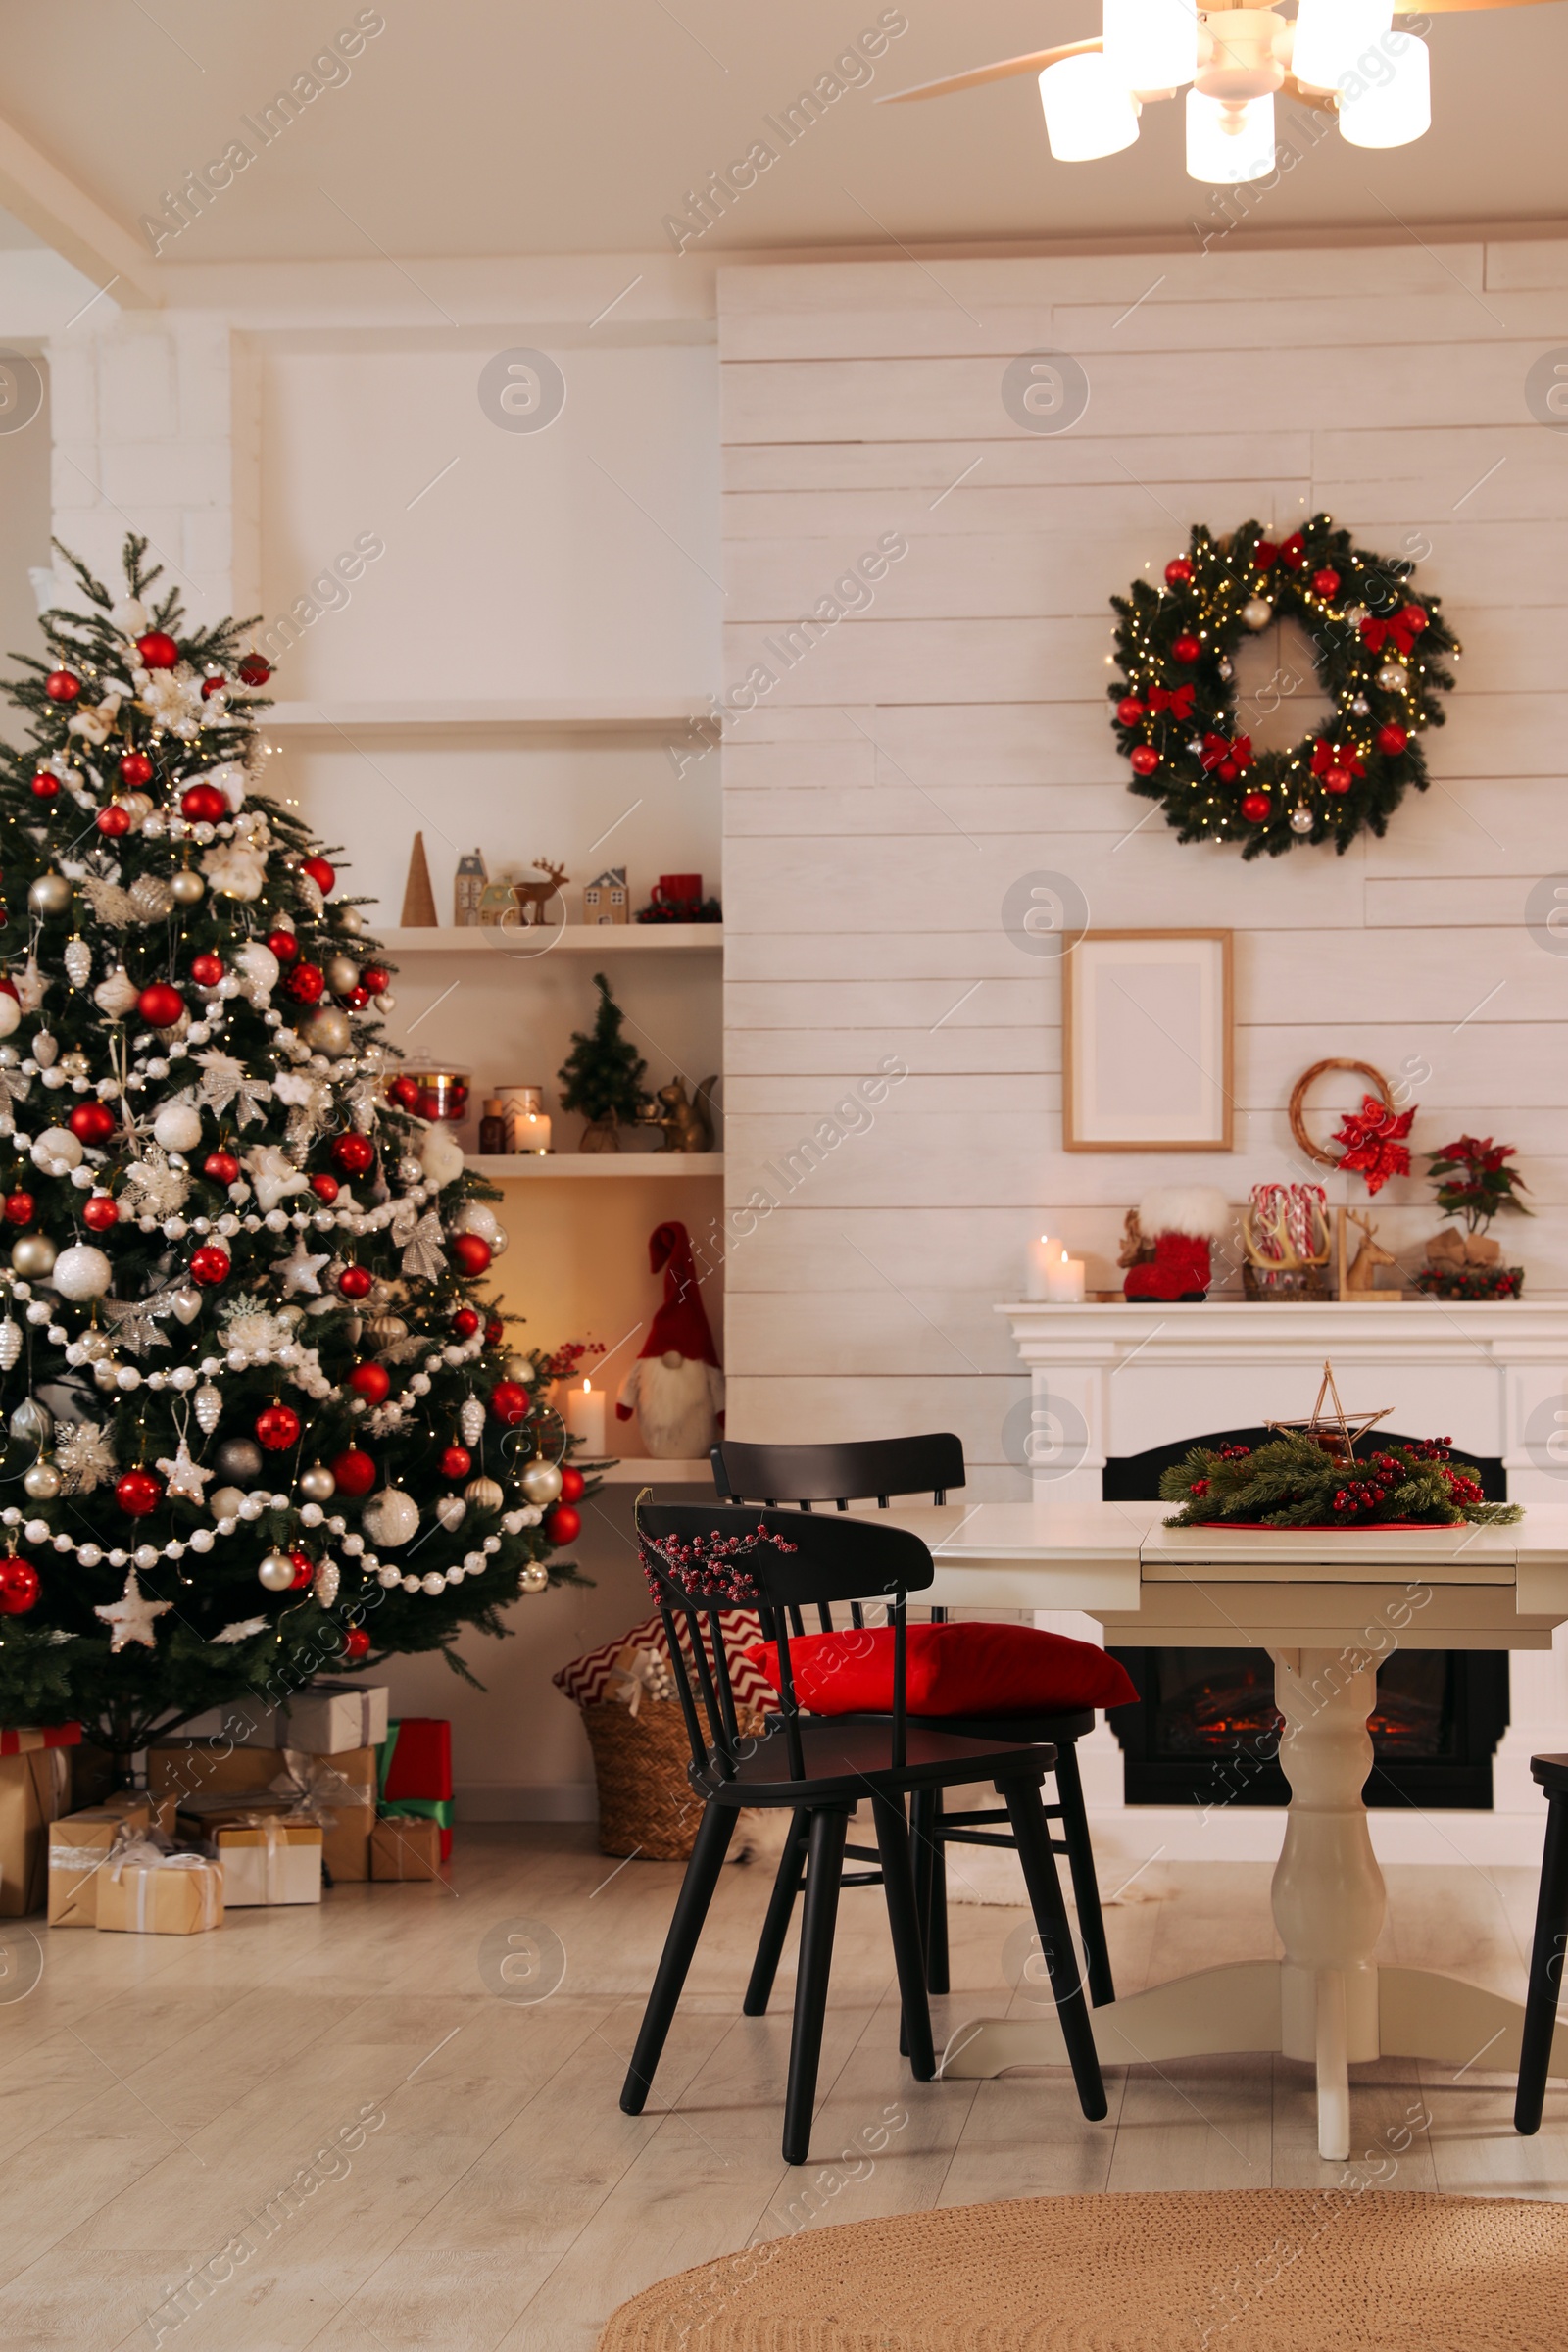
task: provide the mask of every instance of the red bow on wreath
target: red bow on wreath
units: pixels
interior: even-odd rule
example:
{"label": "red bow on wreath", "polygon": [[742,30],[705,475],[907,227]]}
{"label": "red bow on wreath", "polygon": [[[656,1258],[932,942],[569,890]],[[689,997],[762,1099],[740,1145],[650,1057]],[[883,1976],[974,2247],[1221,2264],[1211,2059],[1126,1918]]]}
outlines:
{"label": "red bow on wreath", "polygon": [[1365,774],[1364,762],[1350,750],[1330,743],[1321,737],[1314,744],[1311,761],[1311,773],[1320,778],[1336,767],[1348,770],[1351,775],[1360,776]]}
{"label": "red bow on wreath", "polygon": [[1220,734],[1210,732],[1204,735],[1199,763],[1206,773],[1217,770],[1227,781],[1252,764],[1250,738],[1244,734],[1229,742]]}
{"label": "red bow on wreath", "polygon": [[1426,614],[1420,606],[1412,604],[1399,612],[1385,619],[1369,617],[1361,622],[1359,632],[1363,642],[1371,652],[1378,652],[1390,641],[1402,656],[1408,657],[1412,650],[1415,639],[1427,625]]}
{"label": "red bow on wreath", "polygon": [[1304,563],[1304,536],[1298,530],[1280,545],[1259,539],[1255,549],[1253,562],[1259,570],[1269,569],[1278,561],[1289,570],[1300,570]]}
{"label": "red bow on wreath", "polygon": [[1192,717],[1195,692],[1195,685],[1189,681],[1172,690],[1156,685],[1151,689],[1150,704],[1152,711],[1156,714],[1166,711],[1176,720],[1184,721]]}
{"label": "red bow on wreath", "polygon": [[1397,1114],[1376,1097],[1364,1096],[1360,1114],[1347,1114],[1339,1131],[1332,1137],[1333,1144],[1347,1148],[1338,1164],[1341,1170],[1362,1172],[1369,1194],[1375,1195],[1391,1177],[1409,1174],[1412,1156],[1401,1140],[1409,1134],[1417,1106]]}

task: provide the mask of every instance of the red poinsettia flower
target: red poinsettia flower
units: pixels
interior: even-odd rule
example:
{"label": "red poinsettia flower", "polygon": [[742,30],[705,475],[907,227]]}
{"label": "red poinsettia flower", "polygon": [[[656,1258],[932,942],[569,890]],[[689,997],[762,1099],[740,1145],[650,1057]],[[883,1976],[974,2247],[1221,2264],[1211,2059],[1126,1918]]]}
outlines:
{"label": "red poinsettia flower", "polygon": [[1417,1105],[1397,1115],[1378,1098],[1365,1096],[1360,1112],[1348,1114],[1332,1141],[1345,1150],[1339,1164],[1342,1170],[1363,1173],[1369,1194],[1375,1195],[1391,1177],[1410,1173],[1411,1155],[1402,1139],[1409,1135]]}

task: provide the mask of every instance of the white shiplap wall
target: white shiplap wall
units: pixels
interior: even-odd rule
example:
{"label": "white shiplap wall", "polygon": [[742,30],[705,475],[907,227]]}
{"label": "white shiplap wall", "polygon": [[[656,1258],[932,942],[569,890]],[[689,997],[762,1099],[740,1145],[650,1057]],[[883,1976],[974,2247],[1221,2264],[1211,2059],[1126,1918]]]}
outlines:
{"label": "white shiplap wall", "polygon": [[[1089,1254],[1091,1287],[1110,1287],[1123,1209],[1148,1184],[1179,1176],[1245,1200],[1253,1182],[1287,1173],[1286,1097],[1307,1061],[1336,1054],[1417,1074],[1417,1149],[1466,1128],[1519,1145],[1538,1216],[1505,1228],[1537,1293],[1568,1291],[1568,1147],[1563,1128],[1568,960],[1542,951],[1524,926],[1525,898],[1541,875],[1568,871],[1568,696],[1561,669],[1568,598],[1568,439],[1532,422],[1523,388],[1532,361],[1568,337],[1568,243],[1418,244],[1399,235],[1386,248],[732,268],[721,272],[727,682],[888,531],[909,541],[865,612],[841,623],[725,734],[730,1365],[734,1434],[812,1438],[948,1425],[962,1433],[980,1494],[1023,1491],[1003,1450],[1003,1420],[1025,1390],[992,1301],[1018,1295],[1025,1238],[1049,1221]],[[1417,582],[1441,595],[1466,648],[1446,728],[1426,738],[1434,788],[1407,801],[1385,839],[1243,865],[1233,849],[1182,846],[1127,786],[1107,723],[1108,595],[1184,548],[1193,519],[1222,531],[1253,514],[1281,531],[1320,508],[1384,556],[1424,551]],[[1010,945],[1000,912],[1009,883],[1038,867],[1073,876],[1098,926],[1230,926],[1237,942],[1237,1149],[1213,1157],[1061,1153],[1059,972]],[[1015,354],[1048,348],[1075,354],[1092,385],[1083,420],[1057,437],[1021,432],[1002,403],[1001,375]],[[909,1076],[793,1191],[767,1171],[890,1054]],[[1379,1196],[1380,1228],[1412,1265],[1437,1222],[1419,1177]],[[755,1221],[743,1205],[759,1186],[782,1203]],[[1364,1190],[1331,1177],[1330,1194],[1365,1207]]]}

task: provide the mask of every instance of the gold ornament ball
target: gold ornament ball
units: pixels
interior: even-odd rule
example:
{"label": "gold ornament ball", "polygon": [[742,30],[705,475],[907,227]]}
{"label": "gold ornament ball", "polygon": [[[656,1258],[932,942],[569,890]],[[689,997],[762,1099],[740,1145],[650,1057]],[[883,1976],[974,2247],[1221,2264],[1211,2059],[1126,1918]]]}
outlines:
{"label": "gold ornament ball", "polygon": [[546,1505],[558,1499],[562,1491],[562,1474],[557,1464],[545,1461],[532,1461],[520,1473],[519,1484],[530,1504]]}
{"label": "gold ornament ball", "polygon": [[542,1562],[530,1561],[520,1571],[519,1584],[522,1591],[531,1593],[542,1592],[548,1588],[550,1581],[548,1569]]}
{"label": "gold ornament ball", "polygon": [[40,1460],[31,1465],[24,1475],[23,1484],[25,1492],[30,1498],[42,1501],[54,1499],[60,1493],[63,1482],[61,1475],[52,1463]]}
{"label": "gold ornament ball", "polygon": [[72,904],[73,886],[64,876],[51,871],[37,877],[30,886],[28,892],[28,905],[32,912],[45,917],[57,916],[67,911]]}
{"label": "gold ornament ball", "polygon": [[1386,692],[1398,692],[1408,687],[1409,679],[1407,670],[1398,662],[1390,662],[1382,665],[1376,673],[1376,684]]}
{"label": "gold ornament ball", "polygon": [[168,886],[177,904],[184,906],[194,906],[205,896],[206,885],[202,875],[193,869],[186,868],[171,876]]}
{"label": "gold ornament ball", "polygon": [[505,1360],[504,1378],[528,1388],[533,1385],[537,1377],[536,1368],[531,1358],[517,1354],[512,1354]]}
{"label": "gold ornament ball", "polygon": [[330,1499],[335,1492],[335,1479],[331,1471],[318,1462],[305,1470],[299,1480],[300,1493],[307,1500],[320,1504]]}
{"label": "gold ornament ball", "polygon": [[341,932],[353,936],[363,934],[366,926],[363,916],[357,907],[350,906],[337,909],[337,926]]}
{"label": "gold ornament ball", "polygon": [[55,1265],[57,1252],[53,1242],[41,1233],[26,1233],[18,1238],[11,1250],[11,1264],[17,1273],[28,1279],[39,1279],[49,1274]]}
{"label": "gold ornament ball", "polygon": [[331,1056],[346,1054],[352,1042],[352,1028],[347,1014],[335,1007],[323,1007],[314,1012],[304,1024],[302,1033],[313,1050]]}
{"label": "gold ornament ball", "polygon": [[334,956],[326,962],[325,977],[329,988],[334,995],[345,996],[359,984],[359,967],[353,959],[345,956]]}
{"label": "gold ornament ball", "polygon": [[1251,599],[1243,607],[1242,617],[1249,629],[1257,631],[1267,626],[1274,616],[1274,608],[1268,600],[1259,597]]}
{"label": "gold ornament ball", "polygon": [[497,1482],[482,1475],[470,1480],[464,1491],[466,1500],[477,1511],[495,1513],[501,1510],[504,1500],[503,1491]]}
{"label": "gold ornament ball", "polygon": [[268,1591],[275,1592],[285,1592],[292,1588],[295,1572],[293,1563],[287,1554],[274,1550],[266,1554],[258,1567],[258,1579]]}

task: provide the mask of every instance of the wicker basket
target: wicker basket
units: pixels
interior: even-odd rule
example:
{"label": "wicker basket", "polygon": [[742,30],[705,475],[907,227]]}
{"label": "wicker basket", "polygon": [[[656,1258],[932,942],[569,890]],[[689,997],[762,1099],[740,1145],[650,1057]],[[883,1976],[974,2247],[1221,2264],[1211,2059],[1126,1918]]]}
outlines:
{"label": "wicker basket", "polygon": [[[704,1806],[687,1780],[691,1751],[680,1703],[644,1696],[635,1717],[627,1706],[615,1701],[581,1706],[580,1711],[593,1753],[599,1799],[599,1845],[607,1855],[684,1861],[691,1854]],[[743,1739],[760,1736],[765,1719],[758,1712],[741,1710],[736,1720]]]}

